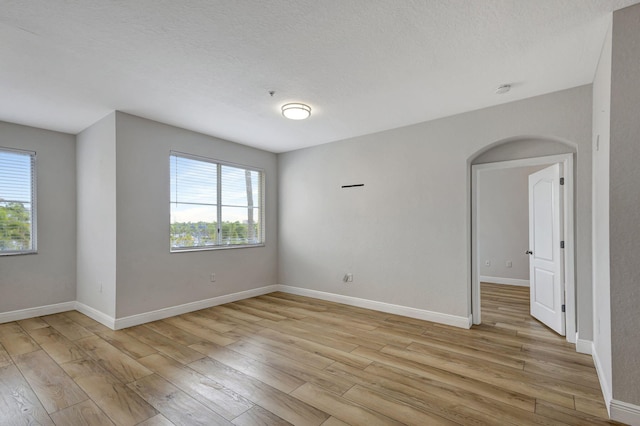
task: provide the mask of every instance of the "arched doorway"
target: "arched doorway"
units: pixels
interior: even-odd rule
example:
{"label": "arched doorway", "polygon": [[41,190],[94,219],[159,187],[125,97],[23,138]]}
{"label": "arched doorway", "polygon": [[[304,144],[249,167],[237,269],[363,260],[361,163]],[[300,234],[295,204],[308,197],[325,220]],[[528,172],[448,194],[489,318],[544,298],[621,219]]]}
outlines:
{"label": "arched doorway", "polygon": [[[470,240],[471,266],[470,300],[473,324],[481,324],[481,301],[480,282],[482,275],[481,269],[487,261],[479,258],[479,248],[482,242],[482,234],[479,230],[478,207],[483,205],[483,196],[478,189],[479,177],[494,171],[521,170],[525,171],[539,169],[549,165],[558,163],[562,164],[566,178],[563,190],[565,201],[563,216],[565,225],[563,232],[563,258],[564,272],[563,281],[566,310],[566,340],[575,344],[576,336],[576,304],[574,231],[575,227],[574,204],[575,184],[575,169],[574,164],[576,149],[572,144],[550,138],[520,137],[496,142],[477,153],[468,160],[471,179],[471,236]],[[524,252],[529,239],[521,245]]]}

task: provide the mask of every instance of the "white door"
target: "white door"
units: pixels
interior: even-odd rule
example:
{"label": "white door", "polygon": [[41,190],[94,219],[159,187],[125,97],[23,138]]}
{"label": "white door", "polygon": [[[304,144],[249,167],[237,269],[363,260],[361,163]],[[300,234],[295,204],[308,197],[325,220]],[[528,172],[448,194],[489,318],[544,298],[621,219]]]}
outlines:
{"label": "white door", "polygon": [[527,253],[530,255],[530,307],[531,315],[561,335],[565,335],[564,290],[563,251],[561,247],[563,237],[563,226],[562,222],[563,198],[560,182],[562,165],[558,163],[530,175],[529,180],[529,249]]}

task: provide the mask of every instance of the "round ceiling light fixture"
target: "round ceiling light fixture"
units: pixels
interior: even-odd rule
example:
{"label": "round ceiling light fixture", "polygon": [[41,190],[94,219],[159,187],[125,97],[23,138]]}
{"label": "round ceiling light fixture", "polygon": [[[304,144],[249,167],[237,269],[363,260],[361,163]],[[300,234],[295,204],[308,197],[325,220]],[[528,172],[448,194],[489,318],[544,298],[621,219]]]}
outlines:
{"label": "round ceiling light fixture", "polygon": [[288,103],[282,106],[282,112],[283,116],[289,119],[296,120],[303,120],[309,118],[311,114],[311,108],[307,105],[300,103]]}
{"label": "round ceiling light fixture", "polygon": [[495,92],[497,94],[504,94],[510,91],[511,87],[511,85],[509,84],[503,84],[499,86],[498,86]]}

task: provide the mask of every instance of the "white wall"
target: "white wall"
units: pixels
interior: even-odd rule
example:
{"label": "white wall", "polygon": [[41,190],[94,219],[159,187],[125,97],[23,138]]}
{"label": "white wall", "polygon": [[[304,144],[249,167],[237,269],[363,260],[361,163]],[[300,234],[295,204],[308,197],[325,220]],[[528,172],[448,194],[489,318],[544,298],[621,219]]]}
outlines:
{"label": "white wall", "polygon": [[640,4],[613,12],[612,46],[610,156],[610,285],[611,303],[612,391],[614,399],[635,405],[636,415],[634,424],[640,424],[640,264],[638,260],[640,256],[640,168],[638,164],[640,155],[640,45]]}
{"label": "white wall", "polygon": [[77,217],[77,300],[82,303],[111,317],[115,317],[116,275],[116,154],[115,112],[107,116],[79,134],[77,138],[77,196],[78,200]]}
{"label": "white wall", "polygon": [[[528,248],[529,237],[528,176],[533,173],[548,166],[533,166],[502,169],[486,169],[478,171],[477,190],[478,260],[481,280],[518,285],[528,285],[529,279],[529,257],[525,252]],[[508,267],[506,262],[511,262],[512,266]],[[489,266],[485,265],[487,261],[491,262]],[[490,280],[497,277],[501,280]]]}
{"label": "white wall", "polygon": [[[277,158],[274,154],[167,125],[118,112],[116,118],[117,244],[117,268],[116,317],[120,318],[163,308],[256,288],[277,283],[277,181]],[[266,243],[264,247],[173,253],[169,253],[169,150],[174,150],[264,169],[266,174]],[[209,279],[210,273],[216,273],[216,283],[211,283]]]}
{"label": "white wall", "polygon": [[8,123],[0,122],[0,146],[25,150],[35,151],[37,156],[37,254],[10,256],[0,256],[0,313],[43,306],[75,300],[76,264],[76,216],[75,137],[71,135]]}
{"label": "white wall", "polygon": [[[283,284],[395,304],[468,318],[470,311],[470,189],[469,161],[480,151],[499,141],[537,135],[571,142],[577,147],[577,166],[588,173],[578,173],[577,190],[587,194],[578,200],[577,210],[581,216],[577,226],[577,236],[584,235],[577,243],[577,256],[591,257],[590,183],[591,179],[591,85],[379,133],[279,155],[279,208],[280,231],[279,281]],[[589,306],[584,311],[591,330],[591,279],[578,282],[578,292],[588,292]],[[354,283],[345,284],[341,280],[345,272],[354,273]],[[341,190],[340,185],[363,183],[365,187]],[[580,271],[590,277],[592,268],[587,261],[588,271]]]}
{"label": "white wall", "polygon": [[611,324],[609,248],[609,166],[611,87],[611,63],[612,43],[611,30],[609,28],[601,54],[593,85],[593,242],[593,283],[594,291],[593,302],[594,316],[593,354],[606,403],[611,399],[612,381],[611,350]]}

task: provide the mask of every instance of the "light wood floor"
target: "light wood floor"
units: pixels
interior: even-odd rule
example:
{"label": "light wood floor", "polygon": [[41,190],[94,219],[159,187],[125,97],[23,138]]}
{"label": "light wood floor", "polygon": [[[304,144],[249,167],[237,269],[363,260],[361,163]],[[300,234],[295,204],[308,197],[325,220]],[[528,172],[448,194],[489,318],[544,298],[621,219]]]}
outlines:
{"label": "light wood floor", "polygon": [[0,325],[0,424],[113,425],[230,424],[241,425],[392,425],[501,424],[590,425],[614,424],[608,421],[592,360],[529,316],[527,288],[482,284],[483,325],[467,330],[281,293],[274,293],[115,332],[74,311]]}

